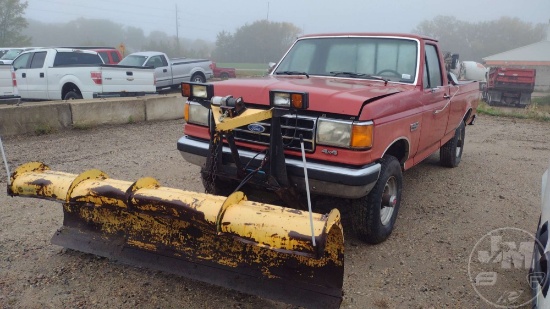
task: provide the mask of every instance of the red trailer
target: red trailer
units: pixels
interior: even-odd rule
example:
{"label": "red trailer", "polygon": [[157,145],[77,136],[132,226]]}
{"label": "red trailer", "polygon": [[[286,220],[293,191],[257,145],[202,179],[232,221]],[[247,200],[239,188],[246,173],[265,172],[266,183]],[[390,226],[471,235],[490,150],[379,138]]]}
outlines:
{"label": "red trailer", "polygon": [[534,90],[536,74],[536,69],[530,69],[508,68],[498,67],[492,67],[488,73],[487,82],[486,93],[484,96],[489,105],[506,105],[520,107],[524,107],[531,103],[531,95]]}

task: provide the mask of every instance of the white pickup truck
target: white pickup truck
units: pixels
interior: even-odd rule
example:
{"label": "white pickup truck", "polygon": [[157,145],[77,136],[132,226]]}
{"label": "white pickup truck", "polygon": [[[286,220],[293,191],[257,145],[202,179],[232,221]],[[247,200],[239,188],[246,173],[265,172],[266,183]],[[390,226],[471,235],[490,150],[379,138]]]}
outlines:
{"label": "white pickup truck", "polygon": [[150,51],[148,52],[141,52],[133,53],[125,57],[118,65],[123,65],[149,67],[155,68],[156,85],[157,89],[167,88],[168,87],[177,88],[184,81],[190,81],[204,83],[213,76],[212,67],[212,63],[210,60],[202,59],[178,58],[169,59],[166,54],[160,52]]}
{"label": "white pickup truck", "polygon": [[13,61],[13,70],[17,88],[22,99],[29,100],[51,100],[88,99],[104,97],[137,96],[155,92],[154,75],[154,70],[150,68],[109,65],[105,65],[98,52],[65,48],[49,48],[45,49],[36,49],[22,53]]}
{"label": "white pickup truck", "polygon": [[20,100],[17,89],[14,84],[12,77],[11,65],[6,65],[0,64],[0,104],[9,104],[18,103]]}

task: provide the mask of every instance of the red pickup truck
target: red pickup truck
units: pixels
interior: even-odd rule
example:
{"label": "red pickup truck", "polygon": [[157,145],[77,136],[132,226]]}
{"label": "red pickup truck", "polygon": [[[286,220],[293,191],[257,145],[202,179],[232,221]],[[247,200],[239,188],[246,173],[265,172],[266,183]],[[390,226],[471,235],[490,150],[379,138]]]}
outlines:
{"label": "red pickup truck", "polygon": [[224,79],[232,78],[236,78],[236,70],[235,68],[231,68],[219,67],[217,65],[214,61],[212,61],[211,68],[213,72],[213,77]]}
{"label": "red pickup truck", "polygon": [[[441,166],[457,167],[461,160],[465,139],[465,126],[474,122],[480,97],[478,82],[459,82],[452,73],[447,74],[441,51],[436,40],[418,35],[358,33],[308,35],[298,38],[269,75],[263,78],[230,80],[215,83],[199,92],[206,97],[239,97],[249,106],[259,109],[275,108],[279,106],[294,106],[294,99],[308,107],[280,117],[280,126],[284,149],[278,156],[283,156],[290,187],[302,196],[306,189],[301,150],[301,139],[304,144],[310,190],[312,195],[342,198],[339,208],[352,207],[352,227],[360,239],[370,243],[381,243],[391,234],[401,202],[403,181],[402,172],[411,168],[439,149]],[[219,150],[221,161],[214,174],[201,174],[208,193],[225,194],[233,191],[249,171],[262,166],[266,147],[270,142],[272,123],[261,121],[234,129],[232,134],[242,163],[233,162],[232,149],[227,143]],[[183,136],[178,140],[177,147],[188,162],[203,166],[210,153],[211,125],[214,119],[210,108],[198,98],[188,97],[186,104],[186,123]],[[269,171],[258,171],[247,184],[261,187],[266,183],[265,176]],[[235,166],[246,166],[236,172]]]}

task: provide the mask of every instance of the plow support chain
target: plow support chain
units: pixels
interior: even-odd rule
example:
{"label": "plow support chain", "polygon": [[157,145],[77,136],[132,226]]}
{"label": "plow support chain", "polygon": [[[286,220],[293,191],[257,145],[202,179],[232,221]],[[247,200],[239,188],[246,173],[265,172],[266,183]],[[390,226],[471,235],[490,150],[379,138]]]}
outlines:
{"label": "plow support chain", "polygon": [[308,213],[293,209],[249,201],[241,191],[225,197],[163,187],[153,178],[143,178],[133,183],[109,178],[106,174],[98,170],[89,170],[79,175],[52,171],[44,163],[30,162],[20,166],[12,174],[8,194],[13,196],[32,197],[62,202],[64,217],[63,226],[53,235],[52,244],[117,260],[127,264],[155,269],[256,295],[310,308],[338,308],[341,303],[344,265],[344,240],[339,211],[335,209],[326,215],[313,213],[313,227],[316,246],[312,245],[310,222]]}

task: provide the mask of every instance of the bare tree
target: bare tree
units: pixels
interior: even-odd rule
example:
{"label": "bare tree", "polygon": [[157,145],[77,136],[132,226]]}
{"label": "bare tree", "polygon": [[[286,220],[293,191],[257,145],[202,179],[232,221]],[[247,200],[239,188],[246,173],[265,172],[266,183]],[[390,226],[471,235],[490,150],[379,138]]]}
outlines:
{"label": "bare tree", "polygon": [[0,46],[11,46],[15,47],[20,46],[30,45],[30,38],[21,34],[22,31],[28,24],[26,20],[23,16],[28,5],[28,1],[12,0],[0,0]]}

